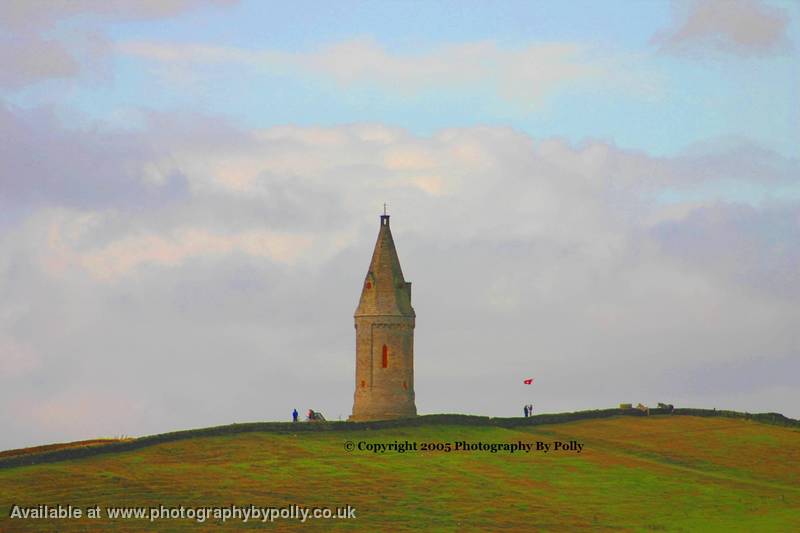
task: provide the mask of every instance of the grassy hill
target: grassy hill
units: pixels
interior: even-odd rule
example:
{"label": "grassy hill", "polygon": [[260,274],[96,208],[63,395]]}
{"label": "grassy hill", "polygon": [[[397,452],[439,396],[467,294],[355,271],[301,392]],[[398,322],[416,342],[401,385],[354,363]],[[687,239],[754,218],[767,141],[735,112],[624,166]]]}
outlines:
{"label": "grassy hill", "polygon": [[[115,442],[97,442],[6,453],[0,457],[0,531],[184,531],[272,529],[277,530],[523,530],[548,529],[800,531],[800,425],[779,415],[750,415],[684,411],[675,415],[629,416],[613,410],[563,415],[543,415],[527,419],[498,419],[445,415],[382,423],[278,424],[243,424]],[[354,507],[356,519],[278,519],[273,523],[243,523],[241,519],[197,521],[189,518],[107,519],[107,509],[128,506],[159,507],[242,506]],[[357,448],[397,442],[426,443],[533,443],[533,451],[416,451],[375,453]],[[41,505],[100,506],[103,519],[10,519],[14,504],[19,509]],[[578,442],[582,450],[536,451],[534,443]]]}

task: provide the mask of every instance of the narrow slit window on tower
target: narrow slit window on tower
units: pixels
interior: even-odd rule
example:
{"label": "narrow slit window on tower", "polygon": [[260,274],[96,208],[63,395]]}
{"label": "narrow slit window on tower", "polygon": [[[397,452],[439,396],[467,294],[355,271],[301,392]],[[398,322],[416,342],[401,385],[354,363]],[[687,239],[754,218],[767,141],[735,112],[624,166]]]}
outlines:
{"label": "narrow slit window on tower", "polygon": [[388,366],[388,347],[385,345],[383,345],[382,352],[382,368],[387,368]]}
{"label": "narrow slit window on tower", "polygon": [[366,387],[366,383],[365,380],[362,380],[361,383],[361,387],[364,388]]}

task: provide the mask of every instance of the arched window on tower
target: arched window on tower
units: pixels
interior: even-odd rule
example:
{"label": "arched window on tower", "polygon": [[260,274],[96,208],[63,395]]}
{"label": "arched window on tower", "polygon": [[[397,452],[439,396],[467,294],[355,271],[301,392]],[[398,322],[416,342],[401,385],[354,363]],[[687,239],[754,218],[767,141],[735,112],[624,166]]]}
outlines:
{"label": "arched window on tower", "polygon": [[384,343],[382,350],[382,368],[387,368],[388,366],[388,348]]}

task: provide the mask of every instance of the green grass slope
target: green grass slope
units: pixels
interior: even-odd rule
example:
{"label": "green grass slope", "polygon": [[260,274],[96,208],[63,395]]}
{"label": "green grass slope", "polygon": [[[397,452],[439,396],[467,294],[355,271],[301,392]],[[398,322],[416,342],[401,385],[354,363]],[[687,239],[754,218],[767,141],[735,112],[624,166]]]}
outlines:
{"label": "green grass slope", "polygon": [[[602,529],[615,530],[800,531],[800,430],[795,423],[766,424],[747,418],[654,415],[650,416],[603,416],[563,423],[537,421],[466,423],[465,418],[417,420],[411,424],[359,425],[333,424],[313,429],[311,424],[275,425],[272,431],[242,425],[238,431],[216,428],[155,439],[144,446],[133,441],[109,444],[107,450],[74,458],[44,456],[49,462],[28,465],[0,464],[0,531],[205,531],[262,529],[334,531],[471,530],[498,531]],[[107,519],[107,508],[130,506],[159,507],[252,506],[355,507],[356,519],[284,519],[263,523],[230,518],[223,524],[212,517],[203,522],[187,518],[141,519]],[[576,441],[583,445],[581,452],[421,451],[373,453],[347,447],[398,441],[421,443],[547,443]],[[100,506],[103,519],[10,519],[11,508],[44,505]]]}

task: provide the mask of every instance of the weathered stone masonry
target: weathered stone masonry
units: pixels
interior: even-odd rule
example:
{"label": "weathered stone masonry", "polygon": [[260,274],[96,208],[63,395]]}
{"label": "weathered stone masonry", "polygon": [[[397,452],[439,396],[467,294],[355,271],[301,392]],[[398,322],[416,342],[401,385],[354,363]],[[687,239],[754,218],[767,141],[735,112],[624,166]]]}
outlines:
{"label": "weathered stone masonry", "polygon": [[415,313],[411,304],[411,283],[404,280],[398,257],[389,226],[389,215],[383,215],[379,232],[369,269],[365,278],[359,303],[354,316],[356,333],[356,374],[353,412],[350,419],[355,421],[400,418],[416,416],[413,376],[413,332],[415,325]]}

